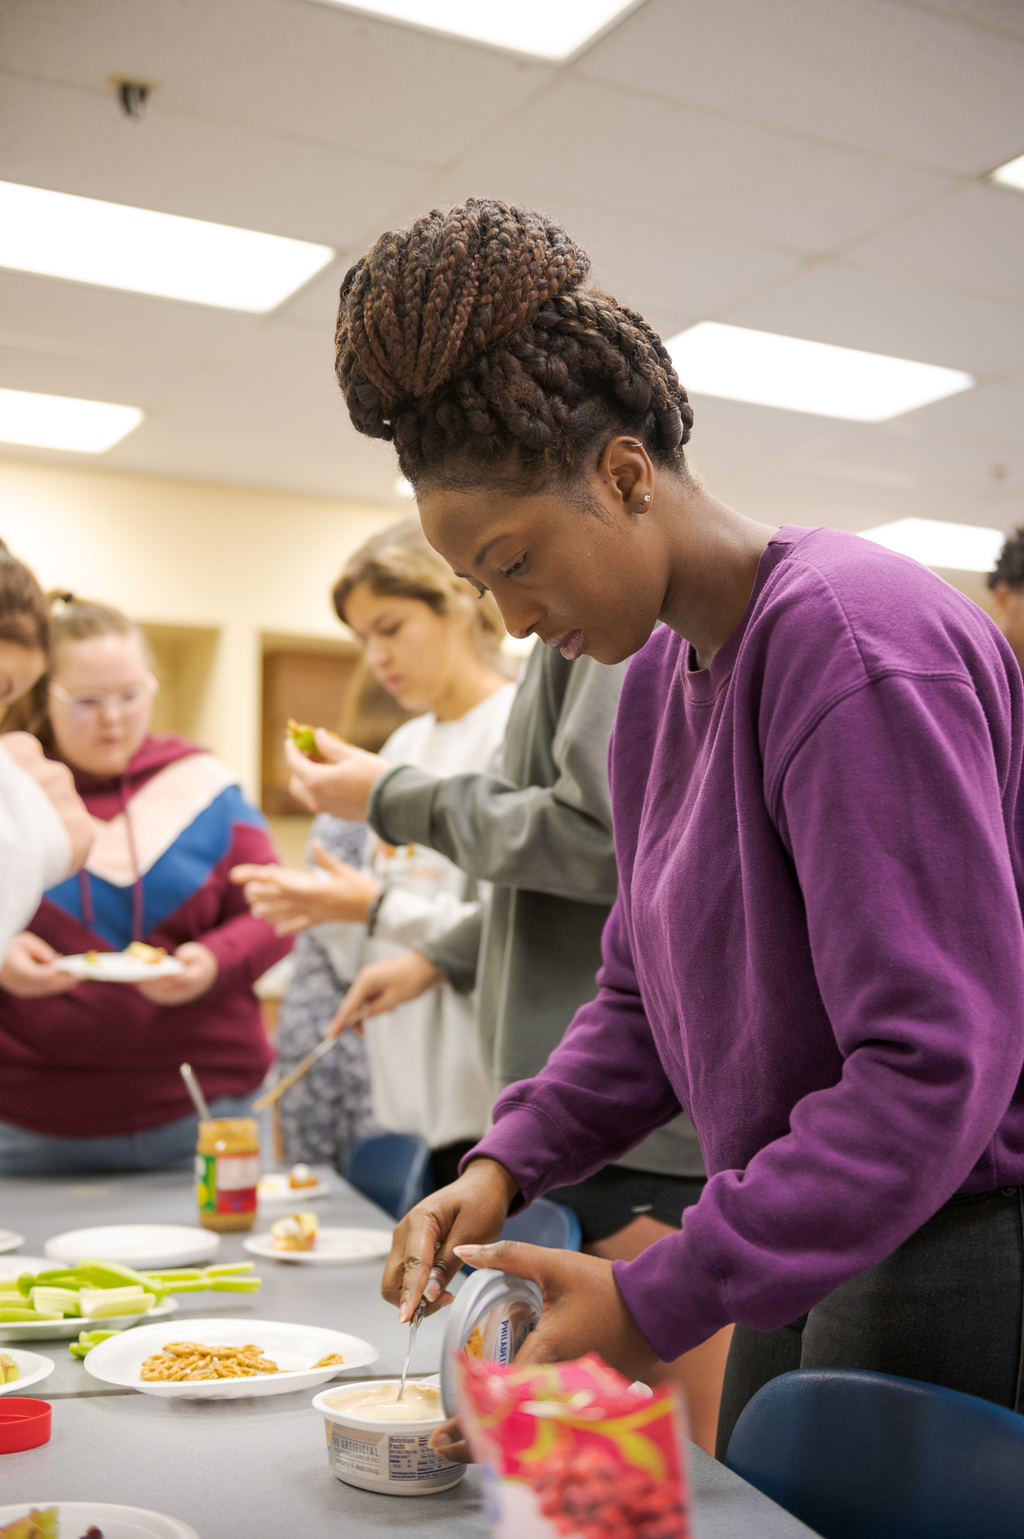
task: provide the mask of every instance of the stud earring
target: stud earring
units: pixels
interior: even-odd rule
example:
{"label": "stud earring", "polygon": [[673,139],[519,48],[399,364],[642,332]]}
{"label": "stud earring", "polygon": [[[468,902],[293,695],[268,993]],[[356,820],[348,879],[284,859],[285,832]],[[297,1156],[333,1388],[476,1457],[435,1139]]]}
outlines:
{"label": "stud earring", "polygon": [[651,500],[651,494],[649,493],[645,493],[642,499],[643,504],[650,504]]}

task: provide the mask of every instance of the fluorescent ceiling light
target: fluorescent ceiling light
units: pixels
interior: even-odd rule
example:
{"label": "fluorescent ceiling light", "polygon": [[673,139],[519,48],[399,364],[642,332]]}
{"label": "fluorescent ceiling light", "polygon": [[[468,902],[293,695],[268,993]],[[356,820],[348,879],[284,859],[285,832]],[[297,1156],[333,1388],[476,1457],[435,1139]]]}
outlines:
{"label": "fluorescent ceiling light", "polygon": [[92,453],[104,452],[122,439],[142,421],[143,413],[140,409],[129,406],[0,388],[0,441],[38,447]]}
{"label": "fluorescent ceiling light", "polygon": [[324,0],[329,3],[400,22],[556,62],[570,57],[637,4],[637,0],[546,0]]}
{"label": "fluorescent ceiling light", "polygon": [[883,421],[971,387],[975,382],[970,374],[942,367],[704,320],[668,340],[666,344],[682,384],[688,391],[819,415],[868,422]]}
{"label": "fluorescent ceiling light", "polygon": [[912,557],[927,566],[986,573],[994,569],[1006,537],[1005,533],[995,529],[920,518],[906,518],[861,532],[862,537],[898,553]]}
{"label": "fluorescent ceiling light", "polygon": [[1024,154],[1010,162],[1003,165],[991,173],[990,180],[1000,185],[1007,186],[1024,192]]}
{"label": "fluorescent ceiling light", "polygon": [[336,254],[328,246],[21,185],[0,181],[0,266],[118,289],[261,314],[274,308],[324,267]]}

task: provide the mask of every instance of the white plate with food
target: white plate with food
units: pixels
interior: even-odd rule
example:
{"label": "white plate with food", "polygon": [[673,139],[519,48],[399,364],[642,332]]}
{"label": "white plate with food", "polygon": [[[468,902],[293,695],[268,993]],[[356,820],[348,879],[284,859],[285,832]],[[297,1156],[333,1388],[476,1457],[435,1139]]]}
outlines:
{"label": "white plate with food", "polygon": [[390,1230],[320,1227],[317,1233],[314,1246],[309,1249],[283,1249],[275,1244],[274,1236],[269,1232],[251,1236],[243,1241],[243,1248],[254,1255],[287,1263],[318,1266],[348,1264],[382,1259],[390,1253],[392,1234]]}
{"label": "white plate with food", "polygon": [[[293,1167],[292,1171],[266,1173],[260,1177],[257,1188],[257,1195],[260,1202],[276,1203],[281,1202],[296,1205],[327,1196],[330,1190],[328,1184],[309,1172],[307,1167]],[[291,1184],[298,1178],[298,1185]],[[297,1178],[295,1172],[303,1172]]]}
{"label": "white plate with food", "polygon": [[56,1514],[57,1530],[61,1539],[78,1539],[92,1529],[99,1529],[104,1539],[200,1539],[195,1530],[184,1522],[164,1514],[132,1507],[90,1502],[51,1502],[40,1500],[33,1503],[22,1503],[0,1507],[0,1526],[6,1526],[35,1512],[41,1515]]}
{"label": "white plate with food", "polygon": [[183,1321],[178,1329],[147,1325],[124,1336],[112,1337],[93,1348],[84,1361],[87,1372],[103,1382],[166,1398],[228,1399],[282,1394],[307,1389],[352,1369],[363,1368],[376,1361],[380,1353],[366,1341],[347,1334],[318,1327],[267,1321],[221,1318]]}
{"label": "white plate with food", "polygon": [[0,1229],[0,1253],[7,1252],[14,1250],[24,1243],[25,1237],[17,1232],[6,1229]]}
{"label": "white plate with food", "polygon": [[180,1306],[177,1299],[169,1296],[145,1313],[87,1319],[79,1316],[47,1321],[0,1322],[0,1351],[6,1343],[60,1340],[76,1340],[82,1330],[97,1329],[121,1331],[155,1319],[164,1318],[176,1312]]}
{"label": "white plate with food", "polygon": [[44,1242],[44,1253],[47,1258],[75,1265],[84,1258],[102,1259],[143,1270],[180,1267],[211,1259],[219,1247],[220,1235],[196,1226],[152,1224],[124,1224],[80,1229],[61,1233]]}
{"label": "white plate with food", "polygon": [[177,974],[183,971],[183,963],[160,948],[152,947],[140,942],[134,942],[122,952],[89,951],[85,953],[62,957],[54,964],[55,968],[82,980],[105,982],[139,983]]}
{"label": "white plate with food", "polygon": [[[0,1395],[11,1393],[19,1394],[29,1387],[40,1382],[51,1374],[55,1367],[54,1360],[33,1352],[11,1348],[0,1348]],[[11,1359],[16,1367],[16,1378],[9,1377]]]}

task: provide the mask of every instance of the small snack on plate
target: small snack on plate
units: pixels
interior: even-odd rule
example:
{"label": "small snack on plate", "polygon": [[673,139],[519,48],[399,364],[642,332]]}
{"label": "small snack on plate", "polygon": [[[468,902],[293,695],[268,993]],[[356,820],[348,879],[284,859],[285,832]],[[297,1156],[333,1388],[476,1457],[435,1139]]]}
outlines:
{"label": "small snack on plate", "polygon": [[0,1385],[17,1381],[21,1377],[20,1369],[16,1361],[8,1354],[0,1352]]}
{"label": "small snack on plate", "polygon": [[299,751],[312,761],[320,763],[325,762],[316,747],[315,730],[312,726],[298,722],[290,717],[287,722],[288,735]]}
{"label": "small snack on plate", "polygon": [[[5,1526],[0,1526],[0,1539],[60,1539],[58,1510],[55,1506],[45,1509],[33,1509],[26,1515]],[[93,1524],[80,1539],[103,1539],[102,1531]]]}
{"label": "small snack on plate", "polygon": [[318,1185],[319,1181],[317,1176],[312,1172],[307,1164],[297,1163],[291,1169],[288,1175],[288,1184],[291,1189],[300,1189]]}
{"label": "small snack on plate", "polygon": [[168,954],[165,948],[152,946],[140,941],[133,941],[125,949],[123,955],[150,965],[154,965],[166,959]]}
{"label": "small snack on plate", "polygon": [[306,1212],[297,1212],[277,1220],[271,1226],[272,1244],[277,1251],[312,1251],[316,1245],[318,1226],[318,1219],[316,1213]]}
{"label": "small snack on plate", "polygon": [[179,1341],[165,1344],[161,1351],[151,1355],[141,1365],[140,1378],[147,1381],[195,1381],[247,1377],[279,1371],[276,1363],[264,1356],[261,1347],[251,1343],[240,1346],[209,1346],[197,1342]]}
{"label": "small snack on plate", "polygon": [[592,1353],[572,1362],[518,1368],[482,1361],[461,1353],[457,1359],[460,1421],[475,1461],[483,1465],[493,1535],[498,1539],[529,1533],[535,1539],[683,1539],[689,1537],[688,1488],[684,1449],[685,1421],[676,1386],[666,1384],[653,1393],[628,1381]]}

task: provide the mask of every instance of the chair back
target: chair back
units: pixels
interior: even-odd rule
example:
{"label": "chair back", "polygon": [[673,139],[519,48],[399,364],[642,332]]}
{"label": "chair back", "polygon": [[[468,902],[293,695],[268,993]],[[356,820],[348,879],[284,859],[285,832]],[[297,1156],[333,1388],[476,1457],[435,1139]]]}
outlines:
{"label": "chair back", "polygon": [[536,1199],[520,1212],[507,1219],[499,1237],[556,1249],[579,1250],[581,1242],[580,1223],[574,1211],[559,1203],[543,1197]]}
{"label": "chair back", "polygon": [[1024,1416],[976,1397],[908,1379],[863,1370],[805,1369],[783,1374],[758,1390],[741,1413],[729,1442],[726,1465],[827,1539],[1020,1539],[1024,1531]]}
{"label": "chair back", "polygon": [[344,1163],[343,1174],[350,1183],[394,1218],[399,1220],[424,1196],[429,1187],[429,1148],[424,1140],[415,1135],[394,1133],[367,1134],[353,1145]]}

